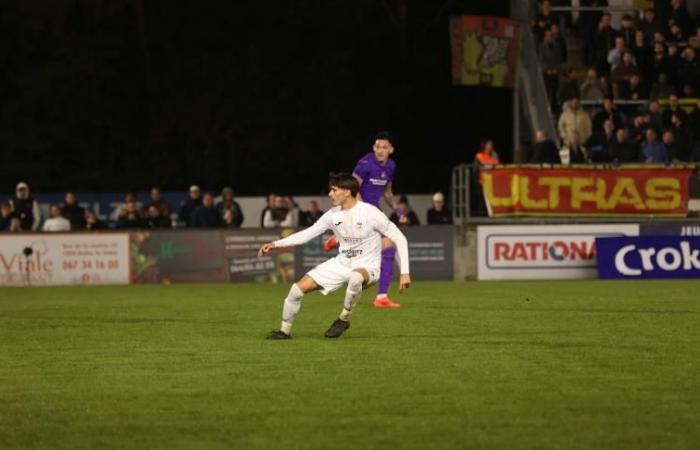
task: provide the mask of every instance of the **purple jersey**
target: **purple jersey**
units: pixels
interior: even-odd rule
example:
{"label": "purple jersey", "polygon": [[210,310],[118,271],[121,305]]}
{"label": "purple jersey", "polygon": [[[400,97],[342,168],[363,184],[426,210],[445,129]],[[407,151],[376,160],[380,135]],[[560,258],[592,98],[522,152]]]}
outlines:
{"label": "purple jersey", "polygon": [[380,202],[384,194],[387,184],[393,181],[394,174],[396,167],[395,162],[390,158],[386,161],[384,165],[380,164],[373,152],[369,152],[359,160],[352,174],[362,180],[360,190],[360,194],[364,202],[371,204],[381,209]]}

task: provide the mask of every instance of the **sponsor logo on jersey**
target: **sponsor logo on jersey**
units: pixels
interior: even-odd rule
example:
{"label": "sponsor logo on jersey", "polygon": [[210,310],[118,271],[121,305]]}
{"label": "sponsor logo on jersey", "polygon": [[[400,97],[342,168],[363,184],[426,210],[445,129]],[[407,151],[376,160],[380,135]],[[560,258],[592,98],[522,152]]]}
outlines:
{"label": "sponsor logo on jersey", "polygon": [[347,258],[353,258],[357,256],[362,255],[363,251],[362,249],[345,249],[340,252]]}

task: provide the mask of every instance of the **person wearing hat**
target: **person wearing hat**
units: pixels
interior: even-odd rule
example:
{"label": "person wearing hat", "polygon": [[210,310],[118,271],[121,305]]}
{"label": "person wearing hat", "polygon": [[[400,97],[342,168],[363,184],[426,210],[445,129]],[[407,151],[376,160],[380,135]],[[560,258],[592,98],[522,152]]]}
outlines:
{"label": "person wearing hat", "polygon": [[15,216],[19,218],[20,220],[22,230],[27,231],[34,231],[38,230],[41,219],[40,211],[36,200],[30,196],[30,192],[28,184],[24,182],[19,182],[16,187],[15,196],[10,200]]}
{"label": "person wearing hat", "polygon": [[427,211],[427,223],[431,225],[453,224],[451,211],[445,207],[445,202],[444,195],[440,192],[436,192],[432,198],[432,208]]}
{"label": "person wearing hat", "polygon": [[191,226],[191,221],[194,211],[202,205],[202,201],[200,188],[196,185],[192,185],[189,189],[188,197],[183,201],[181,202],[178,220],[184,223],[185,228]]}
{"label": "person wearing hat", "polygon": [[[244,220],[244,216],[241,207],[234,199],[234,190],[230,187],[223,187],[221,194],[221,199],[217,202],[216,207],[228,228],[240,228]],[[227,215],[226,213],[227,209],[231,212]]]}

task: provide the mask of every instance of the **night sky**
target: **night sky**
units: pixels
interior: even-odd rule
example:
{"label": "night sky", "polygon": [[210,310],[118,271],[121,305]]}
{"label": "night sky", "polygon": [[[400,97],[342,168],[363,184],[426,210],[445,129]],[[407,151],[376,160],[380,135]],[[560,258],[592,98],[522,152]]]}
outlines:
{"label": "night sky", "polygon": [[[472,159],[482,137],[493,136],[500,154],[507,160],[512,146],[511,127],[512,93],[507,89],[451,87],[448,22],[449,13],[508,15],[508,1],[359,0],[182,2],[141,0],[82,0],[50,2],[24,0],[0,3],[0,189],[9,195],[18,181],[27,180],[36,192],[142,190],[155,183],[168,190],[183,190],[194,182],[212,190],[231,184],[239,195],[260,195],[268,193],[317,194],[325,191],[328,171],[351,170],[356,160],[370,148],[376,130],[388,129],[396,136],[397,192],[428,192],[448,189],[452,166]],[[401,5],[405,5],[405,23],[401,19]]]}

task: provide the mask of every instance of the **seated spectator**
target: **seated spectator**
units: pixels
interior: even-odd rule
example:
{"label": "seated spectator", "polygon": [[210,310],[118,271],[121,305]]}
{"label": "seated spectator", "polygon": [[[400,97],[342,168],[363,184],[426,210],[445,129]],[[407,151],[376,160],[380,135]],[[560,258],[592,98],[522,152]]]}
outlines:
{"label": "seated spectator", "polygon": [[658,140],[658,133],[655,129],[650,127],[646,131],[646,140],[641,147],[639,160],[645,163],[666,163],[669,161],[669,157],[666,151],[666,148],[663,143]]}
{"label": "seated spectator", "polygon": [[61,208],[58,203],[54,203],[50,205],[50,217],[43,223],[42,231],[49,232],[65,232],[71,230],[71,225],[68,219],[62,216],[61,212]]}
{"label": "seated spectator", "polygon": [[405,225],[407,226],[420,225],[419,220],[416,214],[411,208],[405,195],[402,195],[399,200],[398,206],[390,216],[390,220],[399,226]]}
{"label": "seated spectator", "polygon": [[533,150],[533,154],[530,162],[535,163],[561,164],[561,158],[560,160],[559,150],[553,140],[548,138],[543,130],[537,130],[535,137],[536,142]]}
{"label": "seated spectator", "polygon": [[202,197],[202,205],[200,206],[193,212],[191,222],[191,227],[196,228],[218,228],[223,226],[223,219],[219,212],[214,205],[214,199],[212,193],[205,193]]}
{"label": "seated spectator", "polygon": [[121,229],[129,229],[144,228],[146,225],[140,213],[140,209],[134,199],[129,199],[125,204],[119,217],[116,223],[116,228]]}
{"label": "seated spectator", "polygon": [[618,94],[621,100],[641,100],[647,97],[646,94],[646,89],[641,80],[640,76],[637,74],[632,74],[629,79],[629,83],[623,83],[620,87]]}
{"label": "seated spectator", "polygon": [[665,153],[667,154],[670,161],[675,163],[679,161],[677,157],[677,148],[675,144],[675,140],[673,132],[670,130],[664,130],[662,133],[662,142],[665,149]]}
{"label": "seated spectator", "polygon": [[614,132],[615,128],[612,120],[605,120],[603,127],[603,132],[596,133],[587,141],[586,146],[589,151],[589,158],[592,163],[603,163],[611,160],[610,151],[611,144],[615,139],[615,134]]}
{"label": "seated spectator", "polygon": [[172,223],[169,217],[162,215],[162,210],[158,204],[153,204],[153,203],[148,206],[147,213],[145,220],[145,227],[153,229],[163,229],[172,228]]}
{"label": "seated spectator", "polygon": [[220,214],[223,221],[226,210],[230,210],[230,223],[226,223],[228,228],[240,228],[244,220],[244,216],[241,207],[234,199],[234,193],[232,187],[226,187],[222,189],[221,200],[215,205]]}
{"label": "seated spectator", "polygon": [[590,68],[587,72],[585,81],[583,83],[580,88],[581,94],[581,100],[588,101],[601,101],[606,95],[605,85],[600,80],[596,71],[594,68]]}
{"label": "seated spectator", "polygon": [[633,142],[629,140],[629,134],[627,128],[619,128],[616,132],[616,137],[610,146],[610,155],[613,162],[618,163],[635,163],[639,161],[639,149]]}
{"label": "seated spectator", "polygon": [[17,183],[15,194],[10,200],[13,210],[14,215],[20,220],[22,230],[27,231],[35,231],[39,229],[39,225],[41,221],[41,217],[38,204],[34,198],[30,195],[29,186],[24,182]]}
{"label": "seated spectator", "polygon": [[585,148],[581,143],[580,134],[575,130],[570,131],[565,144],[560,150],[560,157],[563,164],[581,164],[590,162],[588,149]]}
{"label": "seated spectator", "polygon": [[611,80],[616,99],[620,97],[620,93],[629,88],[630,80],[632,76],[636,75],[641,78],[641,72],[638,67],[634,64],[632,53],[626,50],[623,54],[622,60],[611,73]]}
{"label": "seated spectator", "polygon": [[0,206],[0,231],[8,231],[10,227],[11,218],[13,217],[12,208],[12,204],[8,201],[4,201]]}
{"label": "seated spectator", "polygon": [[592,133],[598,133],[603,132],[603,123],[606,121],[611,119],[616,129],[624,125],[624,116],[617,108],[612,98],[606,98],[603,102],[603,109],[593,117],[592,126]]}
{"label": "seated spectator", "polygon": [[480,149],[477,153],[475,157],[475,162],[478,166],[499,164],[500,160],[498,154],[495,149],[492,139],[488,138],[483,140],[482,140]]}
{"label": "seated spectator", "polygon": [[277,194],[271,193],[267,195],[266,201],[266,205],[261,212],[260,221],[260,227],[263,228],[265,227],[264,222],[265,217],[267,212],[274,207],[274,202],[276,195]]}
{"label": "seated spectator", "polygon": [[451,211],[445,207],[445,202],[444,195],[440,192],[436,192],[432,198],[432,207],[427,212],[427,224],[432,225],[452,224],[453,220]]}
{"label": "seated spectator", "polygon": [[663,123],[661,110],[658,101],[654,100],[650,100],[647,105],[646,113],[649,117],[650,126],[653,126],[658,129],[663,129]]}
{"label": "seated spectator", "polygon": [[655,100],[668,98],[670,95],[675,94],[675,87],[669,83],[668,75],[664,72],[660,72],[658,75],[658,81],[652,85],[649,96],[650,99]]}
{"label": "seated spectator", "polygon": [[581,109],[579,99],[571,99],[566,105],[563,112],[560,117],[558,123],[558,127],[560,135],[563,140],[567,139],[571,131],[576,131],[581,139],[586,140],[592,135],[592,127],[591,120],[588,114]]}
{"label": "seated spectator", "polygon": [[70,222],[71,230],[80,230],[85,228],[85,209],[78,204],[75,194],[69,191],[65,194],[64,203],[61,209],[62,215]]}
{"label": "seated spectator", "polygon": [[160,187],[155,186],[150,189],[150,198],[149,203],[145,206],[146,214],[148,214],[148,210],[152,205],[156,207],[159,211],[162,217],[169,217],[171,213],[171,207],[169,203],[162,197],[162,193]]}
{"label": "seated spectator", "polygon": [[682,88],[687,89],[685,86],[689,86],[690,90],[689,94],[700,91],[700,61],[698,61],[695,50],[691,47],[686,47],[682,53],[682,57],[679,61],[677,72],[678,83]]}
{"label": "seated spectator", "polygon": [[193,184],[189,189],[187,198],[181,202],[178,217],[179,222],[183,222],[185,227],[191,227],[192,218],[194,211],[199,208],[202,204],[201,192],[199,186]]}
{"label": "seated spectator", "polygon": [[300,222],[299,226],[304,227],[308,227],[312,225],[323,215],[323,211],[319,209],[318,203],[312,199],[308,205],[307,210],[302,212],[300,218]]}
{"label": "seated spectator", "polygon": [[85,229],[89,231],[100,230],[106,229],[107,227],[105,223],[98,218],[97,214],[93,211],[90,210],[86,212],[85,218],[86,222]]}
{"label": "seated spectator", "polygon": [[288,213],[289,211],[285,204],[284,198],[276,194],[273,199],[272,207],[267,210],[263,219],[263,224],[264,228],[271,228],[288,226]]}
{"label": "seated spectator", "polygon": [[574,98],[581,98],[581,93],[578,80],[578,71],[574,68],[568,68],[565,73],[565,76],[563,80],[560,84],[558,96],[560,102],[565,102]]}
{"label": "seated spectator", "polygon": [[671,128],[673,124],[672,119],[674,114],[679,116],[685,124],[687,117],[687,115],[684,110],[680,107],[678,96],[675,94],[671,94],[668,98],[669,103],[667,107],[662,114],[662,121],[664,128]]}

